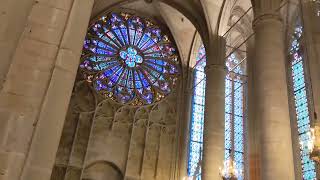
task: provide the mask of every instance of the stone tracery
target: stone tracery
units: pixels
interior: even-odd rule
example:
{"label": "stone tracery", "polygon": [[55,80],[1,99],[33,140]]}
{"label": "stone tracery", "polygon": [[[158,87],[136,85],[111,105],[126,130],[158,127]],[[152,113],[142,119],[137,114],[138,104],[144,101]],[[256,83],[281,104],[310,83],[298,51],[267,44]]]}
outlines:
{"label": "stone tracery", "polygon": [[[119,173],[109,166],[107,162],[111,163],[119,169],[122,175],[129,179],[132,178],[159,179],[169,179],[176,162],[173,157],[175,156],[176,130],[177,115],[175,105],[175,97],[174,93],[164,100],[151,106],[143,106],[138,108],[130,105],[120,105],[108,99],[100,101],[96,106],[94,112],[89,104],[96,103],[94,99],[87,101],[87,97],[94,92],[89,88],[79,88],[78,89],[82,91],[75,91],[67,118],[67,122],[72,123],[72,127],[66,124],[62,138],[63,142],[70,141],[68,146],[60,144],[56,162],[55,169],[51,178],[53,180],[63,180],[67,178],[79,179],[92,179],[111,176],[120,177]],[[73,113],[77,113],[83,117],[80,124],[71,122],[77,122],[74,118],[70,118]],[[83,80],[79,85],[89,87]],[[71,108],[79,106],[73,103],[85,105],[80,108]],[[61,163],[60,158],[67,159],[66,163]],[[61,153],[67,151],[67,149],[71,150],[69,154]],[[72,128],[75,135],[68,133]],[[88,137],[84,133],[85,131],[89,132]],[[83,127],[83,123],[88,124]]]}
{"label": "stone tracery", "polygon": [[[54,179],[94,179],[109,178],[113,174],[120,175],[114,179],[122,179],[124,176],[129,179],[183,179],[187,174],[186,161],[188,122],[190,113],[189,102],[192,95],[187,92],[190,70],[193,65],[188,66],[188,59],[194,32],[198,31],[208,49],[210,70],[212,72],[210,78],[209,95],[218,93],[220,97],[205,105],[212,105],[207,115],[216,124],[208,123],[207,139],[206,164],[205,179],[218,179],[217,169],[223,159],[222,126],[223,118],[220,113],[224,96],[222,90],[223,75],[216,71],[223,71],[223,65],[214,66],[217,45],[216,36],[238,20],[251,5],[250,0],[212,1],[159,0],[146,3],[142,0],[87,0],[63,0],[39,1],[27,0],[22,3],[18,0],[4,0],[1,17],[0,40],[2,63],[0,69],[0,179],[10,180],[49,179],[54,160],[57,164],[53,170]],[[248,73],[250,106],[249,118],[251,122],[249,130],[249,156],[244,165],[251,170],[245,176],[255,179],[294,178],[301,179],[304,173],[311,179],[316,175],[304,153],[305,164],[300,164],[300,146],[297,142],[290,143],[291,139],[296,141],[300,135],[308,141],[304,134],[309,130],[303,124],[312,124],[316,121],[319,110],[319,45],[319,26],[317,12],[314,5],[317,1],[303,1],[300,5],[298,0],[289,1],[271,0],[254,0],[252,10],[256,17],[255,24],[256,42],[251,42],[252,47],[240,48],[239,51],[253,53],[248,58],[252,72]],[[118,103],[101,96],[85,82],[76,82],[66,119],[65,117],[81,53],[82,43],[86,32],[89,19],[104,11],[119,10],[155,19],[169,27],[182,56],[181,83],[181,90],[151,102],[149,107],[147,101],[133,102],[123,102],[114,98]],[[290,138],[289,131],[296,128],[288,123],[287,110],[285,90],[286,81],[283,73],[288,66],[293,65],[293,74],[296,85],[301,83],[302,70],[300,62],[301,57],[296,54],[287,58],[299,59],[292,64],[283,65],[283,39],[280,35],[291,27],[293,18],[290,14],[301,6],[304,11],[306,41],[302,45],[309,46],[304,53],[308,55],[305,72],[305,85],[310,87],[313,97],[308,95],[308,100],[313,99],[309,107],[309,120],[302,117],[300,113],[305,107],[306,101],[299,99],[301,94],[293,94],[288,97],[297,100],[298,114],[291,114],[294,121],[297,115],[299,132],[292,131],[297,138]],[[124,46],[118,53],[118,62],[129,69],[140,67],[145,63],[144,54],[136,46]],[[239,26],[234,27],[238,32],[231,38],[236,39],[236,43],[227,43],[227,49],[237,48],[238,43],[244,40],[239,35],[245,34],[245,38],[252,33],[251,24],[253,13],[250,18],[241,18],[240,25],[248,24],[245,29]],[[222,19],[221,13],[227,5],[231,10],[236,3],[243,8],[235,8],[236,14],[223,13],[227,19]],[[291,163],[291,145],[298,150],[293,155],[297,162]],[[119,43],[126,40],[120,27]],[[110,141],[114,143],[119,152],[110,150]],[[56,160],[54,159],[63,127],[64,127]],[[88,81],[95,81],[93,74],[87,74]],[[285,140],[278,145],[279,137]],[[262,14],[269,14],[263,18],[258,17]],[[171,96],[179,99],[172,102]],[[275,146],[278,153],[272,153]],[[240,52],[238,59],[244,58]],[[302,92],[297,87],[294,92]],[[302,127],[306,132],[300,134]],[[144,98],[150,97],[146,93]],[[280,147],[285,143],[285,148]]]}
{"label": "stone tracery", "polygon": [[159,101],[168,95],[174,87],[179,73],[178,62],[178,56],[175,46],[163,29],[153,21],[128,13],[112,13],[102,16],[97,20],[92,22],[88,30],[88,34],[84,43],[84,49],[80,66],[89,82],[93,81],[93,85],[97,91],[107,97],[124,104],[140,105],[151,104]]}

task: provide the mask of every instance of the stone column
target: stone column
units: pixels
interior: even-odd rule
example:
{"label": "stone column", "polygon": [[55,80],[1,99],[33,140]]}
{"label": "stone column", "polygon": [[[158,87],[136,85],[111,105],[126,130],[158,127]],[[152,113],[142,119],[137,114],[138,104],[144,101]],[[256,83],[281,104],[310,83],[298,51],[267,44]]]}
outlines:
{"label": "stone column", "polygon": [[93,5],[93,0],[61,0],[41,1],[43,0],[34,2],[26,26],[13,56],[13,60],[8,73],[6,81],[0,94],[0,115],[2,123],[0,137],[1,141],[0,152],[0,180],[31,180],[36,179],[49,180],[59,142],[74,81],[82,48],[83,41]]}
{"label": "stone column", "polygon": [[221,178],[219,174],[219,167],[223,167],[224,155],[224,149],[225,107],[225,78],[226,74],[225,61],[226,52],[225,50],[226,46],[225,41],[223,37],[217,37],[210,43],[213,45],[206,49],[207,56],[206,75],[206,94],[205,111],[203,143],[202,177],[203,180],[220,180]]}
{"label": "stone column", "polygon": [[259,134],[260,136],[259,127],[260,129],[259,121],[256,120],[254,116],[256,111],[255,108],[255,99],[253,83],[253,70],[254,70],[253,66],[255,62],[254,51],[255,51],[254,44],[254,38],[252,38],[248,41],[247,46],[247,61],[248,89],[247,93],[248,97],[247,105],[248,103],[247,109],[248,109],[247,113],[248,113],[246,138],[248,149],[247,153],[248,157],[247,161],[248,165],[247,169],[248,173],[247,175],[248,179],[257,180],[261,179],[260,176],[260,160],[261,156],[260,151],[260,141]]}
{"label": "stone column", "polygon": [[184,73],[190,75],[184,79],[183,80],[183,84],[188,84],[185,86],[183,86],[184,91],[180,91],[184,94],[180,96],[179,97],[179,103],[178,108],[179,108],[178,112],[181,112],[181,116],[180,121],[177,122],[178,126],[177,125],[178,129],[179,137],[181,137],[177,139],[179,146],[180,147],[177,147],[179,154],[179,160],[178,164],[179,170],[179,177],[182,179],[186,177],[188,177],[188,168],[189,154],[188,154],[190,146],[190,130],[192,106],[192,100],[193,90],[192,88],[194,84],[193,82],[194,80],[192,74],[193,72],[191,68],[188,68]]}
{"label": "stone column", "polygon": [[[1,3],[0,10],[0,49],[1,58],[0,73],[0,90],[1,90],[12,59],[13,54],[17,45],[19,38],[26,24],[28,15],[29,15],[34,0],[0,0],[0,5]],[[1,121],[0,124],[1,127]]]}
{"label": "stone column", "polygon": [[277,179],[286,180],[291,180],[295,179],[294,174],[294,170],[292,146],[291,131],[289,114],[288,97],[287,82],[285,62],[284,34],[283,23],[279,15],[275,11],[275,10],[281,2],[276,3],[276,1],[269,1],[259,5],[269,5],[262,7],[262,11],[256,11],[256,17],[254,21],[255,41],[255,52],[253,64],[253,86],[255,102],[255,121],[259,121],[260,140],[261,150],[261,180],[273,180]]}
{"label": "stone column", "polygon": [[49,180],[54,163],[65,118],[77,71],[82,50],[83,42],[85,36],[93,5],[94,0],[73,0],[72,6],[59,48],[49,86],[44,99],[38,121],[29,152],[23,171],[22,178],[24,180],[38,179],[45,180]]}

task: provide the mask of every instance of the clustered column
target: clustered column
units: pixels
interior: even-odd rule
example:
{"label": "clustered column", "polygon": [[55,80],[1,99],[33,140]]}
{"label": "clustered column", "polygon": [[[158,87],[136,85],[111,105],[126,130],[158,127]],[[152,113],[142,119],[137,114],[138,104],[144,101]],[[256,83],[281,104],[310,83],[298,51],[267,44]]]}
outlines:
{"label": "clustered column", "polygon": [[211,42],[212,46],[206,47],[207,60],[206,71],[205,69],[206,77],[206,91],[205,114],[204,124],[203,147],[202,176],[202,180],[220,180],[221,178],[219,174],[219,167],[223,166],[224,156],[224,137],[225,119],[224,121],[225,113],[224,115],[225,109],[224,110],[225,102],[225,75],[226,77],[225,58],[226,54],[225,47],[226,49],[225,39],[222,37],[217,37]]}
{"label": "clustered column", "polygon": [[284,30],[282,21],[277,13],[265,11],[268,13],[259,13],[259,14],[254,21],[255,41],[255,53],[253,61],[253,82],[252,82],[254,94],[255,112],[254,121],[259,121],[260,136],[261,156],[261,178],[264,180],[290,180],[295,179],[294,176],[293,155],[288,102],[288,96],[285,61],[286,62],[284,44]]}
{"label": "clustered column", "polygon": [[[77,70],[83,42],[94,1],[92,0],[59,0],[41,1],[34,1],[26,25],[13,56],[12,62],[8,72],[6,80],[0,93],[0,115],[1,119],[0,146],[0,180],[32,180],[36,179],[49,180],[58,146],[73,85]],[[18,3],[15,7],[19,7]]]}

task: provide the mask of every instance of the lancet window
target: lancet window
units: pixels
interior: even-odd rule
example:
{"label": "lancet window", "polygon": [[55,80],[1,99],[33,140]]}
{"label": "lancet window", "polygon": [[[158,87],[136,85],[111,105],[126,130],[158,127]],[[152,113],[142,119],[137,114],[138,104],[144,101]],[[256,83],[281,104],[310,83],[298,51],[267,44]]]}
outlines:
{"label": "lancet window", "polygon": [[231,54],[226,61],[226,66],[228,71],[227,75],[225,79],[225,166],[234,166],[237,174],[238,180],[243,180],[244,169],[245,147],[244,145],[245,139],[244,129],[245,125],[245,98],[246,86],[244,62],[239,60],[235,54]]}
{"label": "lancet window", "polygon": [[194,69],[193,78],[194,76],[193,85],[192,108],[191,116],[190,135],[189,151],[188,168],[188,177],[196,177],[197,180],[201,180],[201,165],[203,146],[203,133],[204,119],[205,97],[205,90],[206,86],[205,75],[204,69],[206,65],[206,55],[204,46],[203,45],[199,48],[196,60],[196,64]]}
{"label": "lancet window", "polygon": [[310,153],[307,144],[311,140],[310,131],[310,121],[311,123],[310,114],[310,101],[308,101],[308,88],[306,82],[306,75],[305,71],[306,67],[303,43],[303,27],[298,23],[295,28],[291,44],[289,51],[290,61],[290,69],[291,79],[292,85],[291,90],[294,97],[294,104],[298,134],[300,145],[300,155],[302,171],[303,180],[316,180],[316,168],[315,164],[310,157]]}

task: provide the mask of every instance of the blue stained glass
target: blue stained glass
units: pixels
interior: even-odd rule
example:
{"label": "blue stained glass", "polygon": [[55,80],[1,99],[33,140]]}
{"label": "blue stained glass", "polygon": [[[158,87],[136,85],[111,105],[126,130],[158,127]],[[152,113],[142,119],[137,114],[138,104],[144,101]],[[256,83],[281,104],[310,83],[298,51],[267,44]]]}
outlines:
{"label": "blue stained glass", "polygon": [[137,29],[135,36],[136,34],[134,44],[136,47],[137,45],[140,41],[142,36],[143,36],[143,32],[138,30]]}
{"label": "blue stained glass", "polygon": [[135,85],[137,89],[141,89],[143,86],[141,81],[139,77],[139,73],[138,75],[137,71],[134,71],[135,83]]}
{"label": "blue stained glass", "polygon": [[196,58],[197,65],[194,71],[194,86],[192,106],[192,115],[190,131],[189,155],[188,162],[188,176],[196,177],[197,180],[201,180],[201,168],[200,166],[202,157],[203,141],[203,131],[204,117],[205,95],[205,89],[206,85],[205,76],[204,70],[206,57],[205,56],[205,49],[203,45],[199,49],[197,59]]}
{"label": "blue stained glass", "polygon": [[160,73],[163,72],[164,68],[163,70],[163,67],[158,65],[147,62],[144,64],[147,65],[147,66],[153,68],[151,69],[155,70]]}
{"label": "blue stained glass", "polygon": [[104,35],[103,35],[100,37],[104,42],[109,43],[114,46],[118,46],[112,41],[114,40],[111,40],[108,36]]}
{"label": "blue stained glass", "polygon": [[161,50],[162,49],[161,46],[155,45],[149,48],[145,49],[145,53],[148,54],[152,53],[153,52],[157,52]]}
{"label": "blue stained glass", "polygon": [[162,56],[162,54],[160,53],[154,52],[150,54],[147,54],[148,57],[159,58],[163,57]]}
{"label": "blue stained glass", "polygon": [[117,38],[116,37],[115,33],[114,35],[113,32],[109,31],[106,33],[106,36],[108,36],[116,43],[118,47],[121,47],[121,45]]}
{"label": "blue stained glass", "polygon": [[138,45],[139,48],[142,49],[143,45],[149,41],[150,39],[150,37],[146,34],[144,34]]}
{"label": "blue stained glass", "polygon": [[[145,61],[147,62],[145,63],[152,65],[153,64],[158,66],[159,67],[164,68],[169,64],[160,60],[149,59]],[[163,70],[162,68],[161,72]]]}
{"label": "blue stained glass", "polygon": [[121,66],[117,71],[117,72],[112,75],[110,79],[114,84],[117,83],[118,79],[119,79],[121,74],[122,74],[123,70],[123,69]]}
{"label": "blue stained glass", "polygon": [[130,45],[129,42],[129,38],[127,28],[121,28],[121,31],[125,40],[126,45]]}
{"label": "blue stained glass", "polygon": [[150,86],[149,82],[146,78],[144,74],[141,72],[139,72],[139,76],[142,82],[144,87],[146,88]]}
{"label": "blue stained glass", "polygon": [[155,42],[153,40],[149,39],[149,40],[142,48],[142,50],[144,50],[151,47],[151,46],[155,45]]}
{"label": "blue stained glass", "polygon": [[121,67],[118,65],[116,66],[115,66],[111,68],[106,71],[104,71],[104,75],[107,77],[111,76],[114,72],[115,71],[117,71],[115,70]]}
{"label": "blue stained glass", "polygon": [[[293,84],[293,91],[295,104],[295,108],[297,119],[298,130],[299,136],[299,141],[305,144],[310,140],[310,136],[308,136],[308,132],[310,132],[309,104],[308,103],[307,88],[306,84],[305,79],[304,61],[302,51],[302,45],[301,41],[304,40],[300,37],[302,36],[303,29],[301,25],[297,25],[295,29],[295,33],[294,33],[291,45],[290,53],[291,57],[291,73]],[[303,180],[316,180],[316,170],[315,163],[310,159],[309,152],[308,148],[300,145],[301,164],[303,177]]]}
{"label": "blue stained glass", "polygon": [[129,70],[129,72],[127,82],[127,86],[129,89],[133,89],[134,87],[133,74],[132,70]]}
{"label": "blue stained glass", "polygon": [[123,45],[124,46],[125,45],[125,41],[121,33],[120,29],[117,28],[112,30],[115,32],[116,37],[120,40],[122,46]]}
{"label": "blue stained glass", "polygon": [[128,66],[132,68],[136,66],[136,64],[141,64],[143,62],[143,58],[138,54],[136,49],[132,47],[128,47],[128,49],[124,51],[120,51],[120,56],[125,62]]}
{"label": "blue stained glass", "polygon": [[144,71],[144,74],[146,74],[146,76],[152,84],[155,84],[157,81],[157,79],[147,71]]}
{"label": "blue stained glass", "polygon": [[130,39],[129,37],[130,41],[130,44],[134,44],[135,37],[135,33],[136,33],[135,29],[131,28],[129,28],[129,35]]}
{"label": "blue stained glass", "polygon": [[[243,68],[239,65],[240,61],[239,61],[234,53],[226,60],[226,65],[229,71],[233,71],[235,73],[230,73],[226,76],[225,81],[225,161],[233,160],[238,171],[244,172],[244,111],[244,83],[240,76],[245,72]],[[238,176],[238,180],[243,180],[243,173]]]}
{"label": "blue stained glass", "polygon": [[163,33],[157,23],[153,22],[148,19],[142,18],[132,14],[124,13],[111,13],[99,17],[101,18],[93,21],[89,27],[87,36],[84,42],[84,51],[81,58],[80,69],[83,71],[89,82],[93,81],[95,89],[104,96],[124,104],[135,105],[145,105],[154,103],[161,100],[171,92],[179,75],[179,69],[178,54],[176,53],[174,44],[170,40],[167,35]]}
{"label": "blue stained glass", "polygon": [[126,69],[122,75],[120,80],[118,84],[123,87],[125,87],[127,81],[128,71],[130,70]]}

